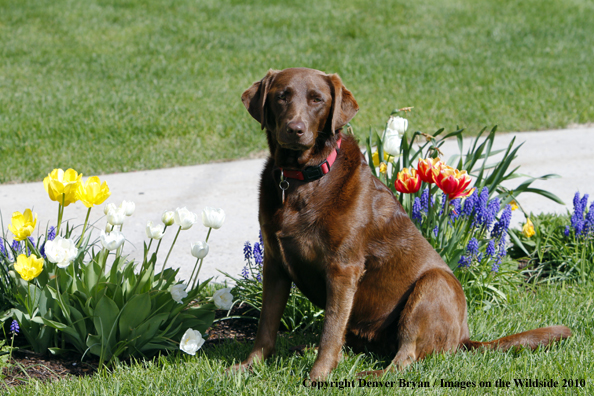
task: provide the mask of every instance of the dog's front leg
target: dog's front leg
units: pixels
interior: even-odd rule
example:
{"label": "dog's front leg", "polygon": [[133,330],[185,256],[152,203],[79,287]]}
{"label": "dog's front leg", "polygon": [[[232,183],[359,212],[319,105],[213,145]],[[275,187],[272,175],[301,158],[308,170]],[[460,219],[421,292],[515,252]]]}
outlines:
{"label": "dog's front leg", "polygon": [[310,376],[311,380],[325,379],[331,370],[337,366],[341,355],[341,349],[344,343],[346,329],[351,312],[355,293],[360,273],[360,269],[355,266],[337,266],[329,269],[326,285],[327,289],[327,295],[324,325],[318,351],[318,356],[311,370]]}
{"label": "dog's front leg", "polygon": [[281,263],[275,260],[268,255],[264,257],[263,280],[263,298],[262,307],[259,324],[254,346],[247,359],[240,364],[235,365],[232,369],[236,370],[248,368],[256,361],[263,360],[270,356],[274,350],[275,342],[281,318],[287,302],[290,291],[291,284],[291,280],[283,269]]}

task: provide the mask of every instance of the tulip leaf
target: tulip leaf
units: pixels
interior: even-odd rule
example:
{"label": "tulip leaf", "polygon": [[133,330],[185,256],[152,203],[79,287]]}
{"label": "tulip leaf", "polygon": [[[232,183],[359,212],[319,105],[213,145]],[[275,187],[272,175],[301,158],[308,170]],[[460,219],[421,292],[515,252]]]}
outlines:
{"label": "tulip leaf", "polygon": [[102,345],[107,345],[111,347],[115,344],[116,329],[116,324],[120,310],[112,299],[107,296],[103,296],[98,302],[96,308],[95,306],[93,321],[97,334],[101,337]]}
{"label": "tulip leaf", "polygon": [[62,331],[71,336],[75,338],[76,338],[80,337],[76,330],[72,327],[56,321],[45,319],[47,318],[41,318],[43,323],[44,324],[53,328],[57,330]]}
{"label": "tulip leaf", "polygon": [[122,309],[119,322],[120,338],[127,338],[131,331],[145,321],[151,311],[151,307],[150,298],[148,293],[144,293],[133,296]]}
{"label": "tulip leaf", "polygon": [[129,336],[130,339],[137,339],[136,343],[135,343],[137,347],[141,346],[152,340],[159,329],[162,323],[169,317],[169,313],[163,313],[152,316],[149,320],[132,330]]}

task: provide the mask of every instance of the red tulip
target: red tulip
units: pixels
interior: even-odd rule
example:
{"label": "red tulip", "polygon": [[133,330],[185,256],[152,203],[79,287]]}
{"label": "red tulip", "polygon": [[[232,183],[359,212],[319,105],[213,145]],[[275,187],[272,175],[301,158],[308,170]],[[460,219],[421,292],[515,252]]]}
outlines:
{"label": "red tulip", "polygon": [[425,182],[430,184],[435,183],[435,177],[439,174],[442,164],[439,158],[429,158],[425,159],[419,160],[418,165],[418,172],[421,180]]}
{"label": "red tulip", "polygon": [[409,168],[404,168],[397,174],[397,178],[395,182],[395,189],[402,193],[416,193],[420,188],[421,184],[421,180],[417,172],[414,168],[408,169]]}
{"label": "red tulip", "polygon": [[464,171],[460,171],[446,165],[442,165],[442,168],[435,178],[435,182],[440,189],[446,194],[450,200],[458,198],[466,197],[472,194],[475,189],[474,188],[464,191],[471,181],[471,177]]}

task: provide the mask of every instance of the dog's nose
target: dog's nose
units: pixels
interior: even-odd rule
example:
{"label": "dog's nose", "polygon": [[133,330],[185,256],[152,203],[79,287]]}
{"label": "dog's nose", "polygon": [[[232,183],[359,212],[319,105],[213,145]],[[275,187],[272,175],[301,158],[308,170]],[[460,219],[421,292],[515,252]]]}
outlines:
{"label": "dog's nose", "polygon": [[303,122],[299,121],[292,121],[287,124],[287,133],[290,134],[295,134],[298,136],[302,136],[305,131],[305,125]]}

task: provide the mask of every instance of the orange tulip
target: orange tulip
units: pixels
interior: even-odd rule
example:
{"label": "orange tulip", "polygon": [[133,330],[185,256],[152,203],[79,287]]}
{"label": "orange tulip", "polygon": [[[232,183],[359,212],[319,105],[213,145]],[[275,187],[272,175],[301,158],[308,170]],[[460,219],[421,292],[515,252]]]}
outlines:
{"label": "orange tulip", "polygon": [[409,168],[404,168],[397,174],[397,178],[395,182],[395,189],[402,193],[416,193],[420,188],[421,184],[421,180],[417,172],[414,168],[408,169]]}
{"label": "orange tulip", "polygon": [[446,194],[450,200],[469,196],[474,192],[475,188],[464,191],[471,181],[471,177],[464,170],[463,172],[443,164],[440,171],[435,178],[435,182],[440,189]]}
{"label": "orange tulip", "polygon": [[425,159],[419,160],[418,165],[418,172],[421,180],[425,182],[430,184],[435,183],[435,177],[439,174],[442,164],[439,158],[429,158]]}

